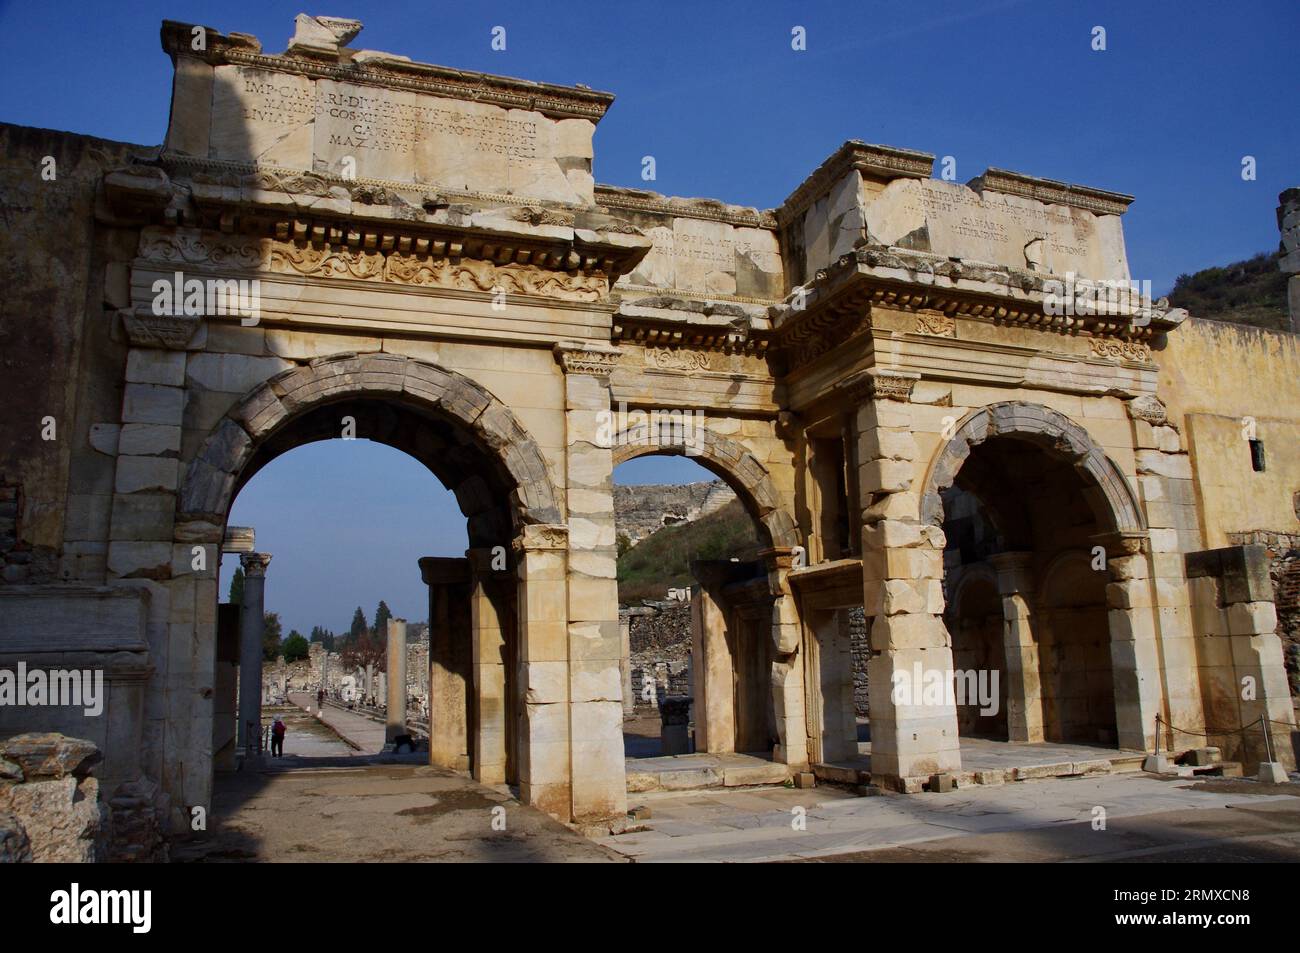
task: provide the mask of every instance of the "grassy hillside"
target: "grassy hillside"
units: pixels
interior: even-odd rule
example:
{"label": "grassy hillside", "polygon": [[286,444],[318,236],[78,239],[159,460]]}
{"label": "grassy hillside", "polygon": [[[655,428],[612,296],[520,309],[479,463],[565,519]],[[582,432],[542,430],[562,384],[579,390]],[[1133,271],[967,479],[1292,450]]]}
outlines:
{"label": "grassy hillside", "polygon": [[1287,276],[1278,269],[1279,252],[1259,254],[1248,260],[1221,267],[1208,268],[1190,275],[1179,275],[1169,299],[1174,306],[1187,309],[1193,317],[1232,322],[1273,329],[1289,329],[1286,296]]}
{"label": "grassy hillside", "polygon": [[620,604],[634,604],[643,599],[664,599],[669,588],[689,586],[693,581],[688,569],[691,559],[755,559],[760,546],[754,522],[739,500],[734,500],[715,512],[692,522],[665,527],[623,552],[618,558],[618,582]]}

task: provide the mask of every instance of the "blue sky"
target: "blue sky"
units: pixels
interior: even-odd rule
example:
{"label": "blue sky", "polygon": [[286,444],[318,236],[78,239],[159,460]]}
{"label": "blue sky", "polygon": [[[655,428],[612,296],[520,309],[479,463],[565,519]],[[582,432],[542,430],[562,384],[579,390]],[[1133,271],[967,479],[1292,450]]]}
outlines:
{"label": "blue sky", "polygon": [[[764,207],[777,205],[845,139],[856,138],[954,156],[961,182],[993,166],[1135,194],[1124,224],[1132,274],[1166,293],[1178,274],[1277,248],[1276,195],[1300,182],[1300,129],[1294,109],[1299,0],[1239,3],[1030,0],[993,2],[709,3],[665,1],[605,4],[344,2],[321,8],[302,3],[121,2],[103,6],[49,0],[39,3],[0,2],[0,62],[10,78],[0,120],[148,144],[161,142],[168,116],[171,66],[157,39],[164,17],[257,35],[270,52],[283,50],[301,10],[357,17],[367,24],[354,46],[397,52],[423,61],[611,91],[618,98],[596,131],[596,178],[603,183],[641,187],[641,157],[656,156],[657,191]],[[257,525],[261,546],[274,555],[268,603],[304,632],[316,622],[342,629],[358,601],[370,615],[379,597],[414,621],[425,615],[414,558],[462,551],[465,533],[450,497],[418,463],[367,441],[335,442],[295,450],[260,472],[237,502],[231,522]],[[619,482],[675,482],[699,477],[693,462],[653,457],[619,468]],[[1239,171],[1246,154],[1257,159],[1258,180],[1244,182]],[[505,52],[490,49],[491,30],[499,24],[508,32]],[[791,50],[791,28],[806,27],[807,51]],[[1091,50],[1093,27],[1106,28],[1107,50]]]}

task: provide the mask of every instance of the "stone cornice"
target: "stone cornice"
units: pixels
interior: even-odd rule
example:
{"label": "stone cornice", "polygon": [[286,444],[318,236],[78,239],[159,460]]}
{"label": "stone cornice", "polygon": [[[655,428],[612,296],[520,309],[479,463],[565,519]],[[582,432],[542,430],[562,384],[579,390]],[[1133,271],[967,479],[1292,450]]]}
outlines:
{"label": "stone cornice", "polygon": [[788,303],[770,310],[780,346],[797,354],[807,350],[810,342],[845,322],[867,321],[874,306],[919,313],[917,333],[950,334],[952,319],[958,317],[1094,338],[1094,356],[1150,362],[1149,339],[1180,324],[1186,313],[1159,303],[1145,302],[1145,310],[1133,309],[1129,314],[1048,314],[1048,283],[1061,281],[1055,276],[969,261],[955,261],[932,254],[869,245],[845,256],[819,274],[806,290],[801,310]]}
{"label": "stone cornice", "polygon": [[774,336],[770,330],[724,324],[707,324],[684,321],[660,320],[631,316],[620,313],[615,315],[611,334],[614,341],[656,348],[688,348],[694,350],[764,356]]}
{"label": "stone cornice", "polygon": [[[167,155],[158,167],[140,166],[112,173],[105,180],[106,199],[116,210],[137,212],[143,223],[188,225],[288,240],[312,241],[384,250],[442,245],[452,254],[568,271],[601,272],[613,281],[635,267],[652,244],[638,229],[596,208],[525,203],[513,198],[497,204],[494,197],[422,192],[418,186],[370,179],[351,180],[331,175]],[[179,177],[170,180],[165,169]]]}
{"label": "stone cornice", "polygon": [[1121,193],[1031,176],[1002,169],[990,168],[970,183],[970,187],[976,190],[1016,195],[1036,200],[1048,204],[1062,205],[1080,208],[1099,214],[1122,215],[1134,200],[1133,196]]}
{"label": "stone cornice", "polygon": [[599,206],[610,209],[636,211],[675,217],[681,217],[721,222],[735,226],[761,228],[771,230],[777,228],[777,219],[773,211],[726,204],[716,199],[669,197],[656,192],[596,184],[595,198]]}
{"label": "stone cornice", "polygon": [[226,36],[207,26],[203,52],[192,49],[194,25],[165,20],[161,28],[161,47],[173,57],[192,56],[216,65],[239,65],[361,85],[407,90],[441,97],[538,112],[553,118],[582,118],[598,123],[614,100],[613,94],[576,87],[548,84],[415,62],[375,52],[341,49],[318,55],[274,55],[263,52],[259,41],[250,35],[234,33]]}
{"label": "stone cornice", "polygon": [[870,144],[857,140],[848,140],[787,197],[775,214],[780,224],[784,226],[799,216],[812,204],[828,192],[831,186],[851,170],[856,170],[873,178],[887,180],[898,178],[929,178],[932,174],[934,155],[924,152],[881,145]]}

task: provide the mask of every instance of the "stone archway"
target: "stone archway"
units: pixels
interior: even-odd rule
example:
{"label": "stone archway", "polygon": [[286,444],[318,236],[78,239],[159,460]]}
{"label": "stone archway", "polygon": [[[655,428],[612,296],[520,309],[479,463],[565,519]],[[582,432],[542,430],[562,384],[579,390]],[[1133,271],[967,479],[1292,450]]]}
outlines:
{"label": "stone archway", "polygon": [[[561,513],[551,472],[538,446],[505,405],[475,381],[436,365],[399,355],[346,353],[315,360],[303,367],[289,369],[263,382],[235,404],[209,435],[187,470],[178,501],[178,520],[206,520],[223,524],[239,478],[259,447],[294,420],[316,408],[347,399],[368,397],[417,406],[466,429],[489,450],[504,473],[517,525],[560,523]],[[468,493],[456,492],[464,510]]]}
{"label": "stone archway", "polygon": [[[518,782],[523,799],[559,817],[570,817],[569,781],[541,775],[541,760],[528,754],[550,727],[522,713],[522,675],[539,652],[537,632],[553,626],[554,607],[565,605],[566,579],[561,570],[568,539],[555,482],[538,444],[500,400],[470,378],[430,363],[397,355],[342,353],[283,371],[251,389],[214,425],[186,469],[177,501],[174,543],[221,542],[235,494],[260,466],[304,443],[337,437],[340,415],[356,415],[357,435],[389,444],[423,462],[454,494],[469,523],[470,558],[457,561],[470,624],[457,627],[473,645],[445,646],[446,638],[432,641],[429,658],[436,676],[442,666],[474,694],[453,738],[431,723],[431,760],[446,767],[464,767],[458,752],[471,751],[474,776],[489,783]],[[197,609],[192,622],[192,665],[202,672],[217,639],[215,626]],[[211,733],[211,722],[196,716],[191,731],[197,742]],[[433,604],[437,580],[424,573]],[[466,709],[464,695],[454,702]]]}
{"label": "stone archway", "polygon": [[[747,587],[745,605],[734,604],[724,593],[732,579],[734,564],[698,564],[704,573],[692,613],[697,741],[702,750],[726,752],[762,733],[759,724],[773,723],[777,740],[772,759],[791,765],[807,765],[803,665],[797,656],[802,628],[788,578],[792,554],[801,538],[766,468],[744,445],[701,427],[687,433],[674,426],[654,431],[645,423],[614,435],[614,465],[651,454],[688,455],[720,477],[737,493],[756,520],[770,548],[764,554],[767,579]],[[755,672],[766,669],[768,687],[759,688]],[[753,718],[745,719],[738,709],[753,709]],[[767,696],[760,705],[756,702],[758,691]]]}
{"label": "stone archway", "polygon": [[960,421],[954,433],[935,458],[927,475],[921,502],[921,520],[936,525],[942,524],[943,508],[940,492],[951,486],[972,448],[994,437],[1003,436],[1034,443],[1067,460],[1087,477],[1089,501],[1094,510],[1113,531],[1123,534],[1145,533],[1146,527],[1136,495],[1124,475],[1084,429],[1064,415],[1043,406],[1021,401],[1009,401],[986,406],[973,411]]}
{"label": "stone archway", "polygon": [[780,504],[780,497],[767,470],[749,450],[739,443],[705,429],[697,429],[687,437],[677,428],[665,428],[659,433],[651,434],[647,425],[627,429],[614,436],[613,464],[617,466],[637,457],[654,454],[687,455],[715,473],[737,492],[760,525],[772,547],[793,547],[799,544],[799,536],[793,520]]}
{"label": "stone archway", "polygon": [[[1003,609],[1011,741],[1077,740],[1142,749],[1154,721],[1151,660],[1158,657],[1149,595],[1135,597],[1130,591],[1136,578],[1144,583],[1150,573],[1143,550],[1147,527],[1135,492],[1116,464],[1082,427],[1059,412],[1029,402],[1008,401],[977,409],[966,416],[932,460],[921,496],[921,522],[943,527],[946,544],[953,547],[945,517],[951,494],[977,496],[1001,534],[991,556]],[[1045,587],[1063,561],[1088,571],[1087,601],[1068,609],[1088,621],[1088,633],[1100,625],[1104,640],[1099,651],[1087,632],[1045,639],[1051,651],[1041,655],[1050,617],[1040,612],[1052,603]],[[1110,718],[1095,710],[1108,703]]]}

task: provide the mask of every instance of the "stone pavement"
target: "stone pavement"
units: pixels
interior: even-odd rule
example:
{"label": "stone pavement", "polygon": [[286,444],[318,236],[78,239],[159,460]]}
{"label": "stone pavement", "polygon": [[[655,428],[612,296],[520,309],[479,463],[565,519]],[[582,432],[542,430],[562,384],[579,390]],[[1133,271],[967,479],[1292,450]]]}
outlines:
{"label": "stone pavement", "polygon": [[[599,839],[600,843],[638,861],[727,861],[744,862],[827,858],[871,852],[860,859],[874,859],[874,852],[959,837],[1012,833],[1032,838],[1066,825],[1078,825],[1083,836],[1091,834],[1101,843],[1107,832],[1091,830],[1095,807],[1104,807],[1108,830],[1113,831],[1117,820],[1189,810],[1229,831],[1237,815],[1223,814],[1223,808],[1244,806],[1254,810],[1273,803],[1275,810],[1294,813],[1300,831],[1300,784],[1266,786],[1248,781],[1195,782],[1127,774],[1090,776],[964,788],[947,794],[856,796],[829,785],[807,790],[781,788],[629,794],[629,805],[645,805],[653,811],[645,830]],[[794,829],[800,816],[805,822],[804,830]]]}
{"label": "stone pavement", "polygon": [[[375,763],[368,757],[357,756],[329,767],[293,766],[294,758],[276,759],[273,766],[217,775],[208,835],[175,845],[172,859],[185,862],[605,862],[622,859],[613,852],[586,839],[533,808],[521,804],[507,792],[482,786],[455,772],[426,765]],[[494,829],[493,820],[504,820],[505,830]]]}
{"label": "stone pavement", "polygon": [[[375,753],[381,751],[385,742],[385,727],[383,723],[358,713],[326,704],[321,720],[342,738],[355,753]],[[290,693],[289,698],[295,705],[314,716],[318,709],[315,696],[308,693]],[[286,740],[286,754],[291,749]]]}

